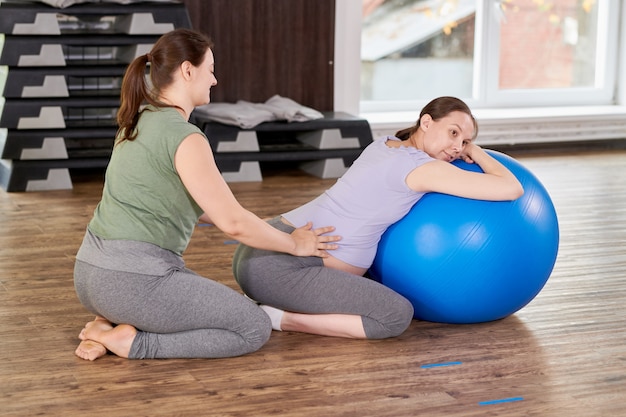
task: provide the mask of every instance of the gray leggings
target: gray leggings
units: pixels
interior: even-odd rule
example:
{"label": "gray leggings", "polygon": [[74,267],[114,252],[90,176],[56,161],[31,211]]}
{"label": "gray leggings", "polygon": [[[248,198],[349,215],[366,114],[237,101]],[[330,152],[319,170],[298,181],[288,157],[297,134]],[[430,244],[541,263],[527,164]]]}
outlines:
{"label": "gray leggings", "polygon": [[88,263],[76,260],[74,278],[76,292],[81,303],[93,313],[104,317],[113,323],[125,323],[136,327],[138,331],[130,350],[129,359],[160,358],[217,358],[241,355],[258,350],[270,337],[271,324],[268,316],[256,305],[237,292],[224,285],[200,276],[187,269],[173,270],[163,276],[144,275],[117,271],[96,267]]}
{"label": "gray leggings", "polygon": [[[298,257],[282,253],[261,250],[240,244],[234,253],[233,272],[236,280],[247,295],[260,303],[288,311],[315,314],[335,313],[361,316],[366,336],[370,339],[379,339],[397,336],[406,330],[413,318],[413,307],[407,299],[383,285],[364,277],[325,267],[321,258],[315,257]],[[290,233],[294,228],[281,222],[279,217],[268,222],[277,229]]]}

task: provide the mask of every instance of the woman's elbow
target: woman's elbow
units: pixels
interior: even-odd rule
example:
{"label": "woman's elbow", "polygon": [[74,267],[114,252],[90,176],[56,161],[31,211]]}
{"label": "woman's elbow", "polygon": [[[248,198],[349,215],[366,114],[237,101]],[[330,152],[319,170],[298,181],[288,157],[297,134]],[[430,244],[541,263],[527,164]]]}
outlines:
{"label": "woman's elbow", "polygon": [[234,206],[222,211],[221,213],[212,213],[211,217],[206,212],[203,216],[210,218],[215,226],[222,232],[233,239],[237,239],[242,236],[246,235],[252,224],[255,216],[247,210],[239,206]]}
{"label": "woman's elbow", "polygon": [[237,221],[226,221],[217,227],[225,234],[231,238],[237,240],[243,235],[246,229],[242,223]]}
{"label": "woman's elbow", "polygon": [[510,198],[511,200],[515,200],[523,196],[524,192],[524,188],[519,182],[513,186],[510,191],[511,193]]}

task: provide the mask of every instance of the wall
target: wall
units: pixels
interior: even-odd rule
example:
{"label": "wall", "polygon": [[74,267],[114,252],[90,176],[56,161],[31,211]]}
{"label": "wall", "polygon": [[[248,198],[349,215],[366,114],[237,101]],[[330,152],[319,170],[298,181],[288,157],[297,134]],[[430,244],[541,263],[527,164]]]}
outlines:
{"label": "wall", "polygon": [[301,104],[323,111],[333,110],[333,79],[335,0],[183,0],[188,9],[193,28],[205,33],[213,39],[218,84],[212,91],[212,102],[233,102],[240,100],[263,102],[275,94],[290,98]]}

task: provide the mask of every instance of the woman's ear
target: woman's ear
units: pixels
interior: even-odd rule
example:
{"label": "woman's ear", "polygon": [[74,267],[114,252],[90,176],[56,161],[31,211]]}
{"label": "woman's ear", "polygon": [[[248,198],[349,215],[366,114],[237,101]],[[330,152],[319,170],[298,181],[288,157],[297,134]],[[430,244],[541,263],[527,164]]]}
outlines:
{"label": "woman's ear", "polygon": [[187,80],[191,79],[193,69],[193,65],[188,61],[184,61],[180,66],[181,74],[183,78],[183,79]]}
{"label": "woman's ear", "polygon": [[429,126],[432,121],[432,117],[428,114],[424,114],[420,119],[420,128],[425,131],[427,130]]}

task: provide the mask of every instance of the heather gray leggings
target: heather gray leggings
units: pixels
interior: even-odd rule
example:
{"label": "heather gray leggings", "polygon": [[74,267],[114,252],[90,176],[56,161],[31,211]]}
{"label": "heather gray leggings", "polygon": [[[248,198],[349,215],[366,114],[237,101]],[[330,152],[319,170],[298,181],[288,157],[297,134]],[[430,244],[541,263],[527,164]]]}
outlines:
{"label": "heather gray leggings", "polygon": [[164,276],[157,276],[123,272],[100,268],[79,260],[75,264],[74,280],[76,292],[82,304],[93,313],[104,317],[114,323],[127,323],[137,328],[138,332],[132,344],[129,359],[158,358],[217,358],[241,355],[258,350],[269,338],[272,329],[269,317],[256,305],[237,292],[224,285],[200,276],[187,269],[174,269]]}
{"label": "heather gray leggings", "polygon": [[[262,304],[266,304],[287,311],[315,314],[334,313],[356,315],[361,315],[366,336],[370,339],[379,339],[397,336],[404,332],[409,325],[413,316],[413,307],[407,299],[388,288],[367,278],[324,267],[322,259],[317,257],[297,257],[282,253],[261,250],[240,244],[235,252],[233,262],[233,271],[236,280],[247,295]],[[276,228],[289,233],[294,229],[281,222],[279,217],[268,222]]]}

